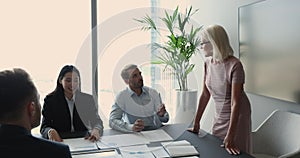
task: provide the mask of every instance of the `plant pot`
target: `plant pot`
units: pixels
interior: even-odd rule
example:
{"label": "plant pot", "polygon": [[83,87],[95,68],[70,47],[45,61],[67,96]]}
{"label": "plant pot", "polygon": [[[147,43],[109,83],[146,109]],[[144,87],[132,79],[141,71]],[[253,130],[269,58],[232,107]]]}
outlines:
{"label": "plant pot", "polygon": [[189,125],[193,120],[194,119],[197,107],[197,90],[193,90],[183,91],[176,90],[175,92],[176,102],[176,113],[174,118],[174,123],[182,123],[187,124]]}

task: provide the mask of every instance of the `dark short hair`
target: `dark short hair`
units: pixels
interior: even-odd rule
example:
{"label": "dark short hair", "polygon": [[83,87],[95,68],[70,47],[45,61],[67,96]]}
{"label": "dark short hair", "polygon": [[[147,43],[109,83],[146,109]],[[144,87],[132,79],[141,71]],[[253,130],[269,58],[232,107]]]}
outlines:
{"label": "dark short hair", "polygon": [[5,70],[0,72],[0,119],[16,119],[10,117],[15,117],[17,118],[24,107],[28,102],[37,100],[37,90],[34,84],[29,75],[25,70],[19,68],[15,68],[12,70]]}

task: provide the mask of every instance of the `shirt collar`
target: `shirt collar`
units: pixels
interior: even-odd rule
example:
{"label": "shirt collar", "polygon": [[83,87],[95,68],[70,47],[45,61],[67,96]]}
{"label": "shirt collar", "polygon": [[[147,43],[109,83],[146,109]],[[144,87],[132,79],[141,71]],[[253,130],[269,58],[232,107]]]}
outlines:
{"label": "shirt collar", "polygon": [[[132,96],[137,94],[132,90],[131,91],[130,87],[127,87],[127,90],[131,97]],[[142,94],[140,95],[144,94],[148,93],[147,92],[143,86],[142,89]]]}
{"label": "shirt collar", "polygon": [[74,94],[71,100],[69,100],[65,95],[65,99],[68,101],[72,101],[74,102],[76,97],[75,96],[77,95]]}

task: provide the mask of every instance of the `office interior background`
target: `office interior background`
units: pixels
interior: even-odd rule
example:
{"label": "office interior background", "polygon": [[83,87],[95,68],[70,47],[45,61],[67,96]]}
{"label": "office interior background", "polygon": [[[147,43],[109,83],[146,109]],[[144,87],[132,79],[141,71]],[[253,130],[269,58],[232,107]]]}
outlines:
{"label": "office interior background", "polygon": [[[0,1],[0,17],[1,21],[0,38],[1,43],[0,50],[0,69],[19,67],[23,68],[30,73],[39,91],[42,105],[45,96],[55,88],[58,74],[63,65],[72,64],[78,67],[81,73],[82,81],[82,91],[93,94],[93,79],[95,72],[91,69],[92,63],[91,32],[92,34],[91,17],[91,1],[85,0],[74,1],[70,0],[54,0],[50,1],[30,0],[25,1],[21,0],[15,1]],[[126,86],[123,82],[119,74],[122,67],[126,62],[131,63],[139,64],[143,70],[144,84],[150,86],[156,86],[157,89],[162,92],[163,99],[169,111],[173,110],[172,100],[167,95],[173,84],[169,82],[162,82],[163,78],[170,80],[160,72],[152,71],[150,62],[151,54],[151,50],[146,46],[154,40],[150,32],[144,32],[140,30],[139,24],[134,22],[133,18],[139,18],[151,12],[151,7],[157,7],[172,10],[179,6],[181,12],[185,11],[184,9],[192,5],[195,9],[199,8],[199,12],[193,16],[193,21],[197,24],[202,25],[219,24],[224,26],[228,33],[233,48],[235,52],[235,56],[239,57],[238,12],[238,8],[242,6],[260,1],[261,0],[134,0],[122,1],[112,0],[108,1],[104,0],[97,0],[97,23],[99,40],[97,62],[98,60],[98,82],[99,112],[104,122],[105,127],[108,128],[108,118],[111,106],[113,104],[115,93]],[[256,129],[262,122],[273,110],[278,109],[300,113],[300,104],[255,94],[249,92],[248,94],[252,108],[252,130]],[[200,94],[202,85],[203,73],[203,59],[200,54],[196,54],[192,60],[196,65],[191,78],[193,82],[189,86],[198,90],[198,95]],[[211,100],[208,106],[201,121],[201,125],[204,130],[210,131],[212,120],[214,113],[214,107]],[[149,52],[148,55],[140,57],[140,51],[145,55],[145,51]],[[162,80],[156,80],[151,73],[155,75]],[[40,128],[35,128],[33,132],[38,133]],[[105,41],[107,36],[109,41]]]}

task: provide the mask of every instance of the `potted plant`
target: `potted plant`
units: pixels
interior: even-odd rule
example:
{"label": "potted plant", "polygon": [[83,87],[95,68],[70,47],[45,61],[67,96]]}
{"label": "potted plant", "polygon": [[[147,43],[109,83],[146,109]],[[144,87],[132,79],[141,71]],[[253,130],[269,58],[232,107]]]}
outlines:
{"label": "potted plant", "polygon": [[[200,36],[198,36],[199,31],[201,30],[202,26],[196,27],[192,25],[188,28],[187,28],[191,18],[194,14],[198,12],[198,9],[194,11],[192,10],[192,6],[188,9],[186,9],[185,14],[180,14],[178,5],[171,15],[165,9],[165,16],[158,19],[164,24],[167,29],[168,33],[166,36],[167,41],[160,43],[153,43],[153,48],[159,51],[156,56],[156,60],[155,60],[150,63],[155,64],[164,64],[165,66],[164,71],[166,68],[170,68],[175,76],[178,83],[179,89],[177,92],[177,112],[180,108],[184,111],[187,111],[185,104],[196,104],[192,106],[196,107],[197,101],[197,92],[192,91],[192,100],[196,100],[191,102],[189,92],[187,78],[188,80],[188,75],[194,68],[195,64],[191,63],[191,57],[199,50],[198,48],[200,44]],[[147,31],[152,29],[156,31],[160,37],[161,35],[160,29],[153,19],[148,15],[147,15],[140,19],[134,19],[143,24],[141,30]]]}
{"label": "potted plant", "polygon": [[[192,7],[186,10],[185,14],[180,14],[178,11],[178,5],[171,16],[166,10],[165,13],[165,17],[159,18],[167,28],[169,32],[169,35],[167,35],[167,41],[163,43],[154,43],[153,45],[155,49],[161,50],[157,58],[159,60],[152,61],[152,64],[165,64],[165,68],[170,67],[173,71],[173,73],[176,77],[179,87],[180,91],[188,91],[187,82],[187,78],[189,73],[193,70],[195,65],[190,62],[191,57],[198,51],[198,47],[200,44],[200,39],[197,33],[199,32],[202,26],[194,28],[193,25],[188,33],[186,27],[192,15],[193,15],[199,10],[192,11]],[[141,19],[134,19],[137,21],[145,25],[140,29],[144,30],[148,30],[153,29],[161,36],[160,31],[156,24],[149,15],[147,15]]]}

